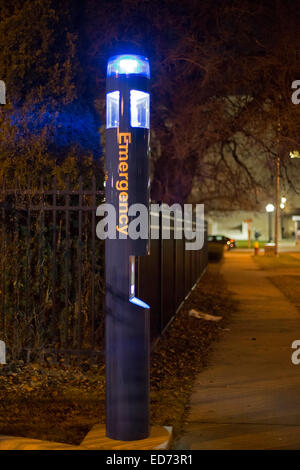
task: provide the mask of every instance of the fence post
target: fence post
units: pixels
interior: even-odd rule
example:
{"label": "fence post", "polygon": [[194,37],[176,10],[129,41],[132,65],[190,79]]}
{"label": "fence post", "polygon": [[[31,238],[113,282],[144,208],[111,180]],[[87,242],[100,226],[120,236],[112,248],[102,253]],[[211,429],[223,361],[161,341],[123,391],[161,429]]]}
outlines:
{"label": "fence post", "polygon": [[27,334],[26,341],[27,350],[30,351],[31,349],[31,327],[32,317],[31,317],[33,310],[29,305],[30,297],[31,286],[30,277],[30,256],[31,234],[31,209],[30,205],[31,205],[30,195],[28,195],[28,201],[26,223],[26,257],[25,280],[25,313]]}
{"label": "fence post", "polygon": [[163,212],[159,211],[159,249],[160,271],[160,288],[159,292],[160,296],[160,334],[161,334],[164,328],[164,274],[164,243],[162,235],[162,226],[163,220],[162,213]]}
{"label": "fence post", "polygon": [[69,317],[70,311],[69,307],[70,285],[70,271],[71,267],[70,258],[70,200],[70,178],[68,174],[66,181],[65,209],[65,271],[65,297],[64,301],[65,305],[64,331],[63,344],[65,348],[69,346]]}
{"label": "fence post", "polygon": [[55,175],[52,180],[52,283],[52,329],[52,341],[55,347],[57,336],[57,329],[56,306],[56,294],[57,272],[56,249],[57,241],[57,234],[56,230],[57,218],[57,180]]}
{"label": "fence post", "polygon": [[91,277],[91,345],[93,350],[95,346],[95,260],[96,254],[95,249],[95,245],[96,239],[95,241],[96,228],[95,224],[96,206],[96,179],[93,174],[92,181],[92,248]]}
{"label": "fence post", "polygon": [[3,177],[2,181],[1,194],[1,200],[2,204],[1,213],[2,222],[1,227],[1,333],[3,336],[3,341],[5,338],[5,319],[6,301],[5,303],[6,297],[6,239],[6,229],[5,220],[6,216],[5,205],[5,180]]}
{"label": "fence post", "polygon": [[41,206],[40,211],[39,226],[39,241],[38,264],[39,288],[39,299],[40,301],[39,310],[40,308],[38,321],[39,335],[39,346],[44,348],[45,334],[45,317],[43,296],[44,290],[44,276],[43,263],[45,244],[45,233],[44,235],[45,227],[44,199],[44,182],[43,177],[41,177],[40,184],[40,202]]}
{"label": "fence post", "polygon": [[78,212],[79,210],[78,217],[78,244],[77,248],[78,284],[78,306],[77,329],[77,346],[80,350],[82,339],[81,331],[82,299],[82,217],[83,201],[82,190],[83,192],[82,185],[82,175],[79,178],[79,203]]}

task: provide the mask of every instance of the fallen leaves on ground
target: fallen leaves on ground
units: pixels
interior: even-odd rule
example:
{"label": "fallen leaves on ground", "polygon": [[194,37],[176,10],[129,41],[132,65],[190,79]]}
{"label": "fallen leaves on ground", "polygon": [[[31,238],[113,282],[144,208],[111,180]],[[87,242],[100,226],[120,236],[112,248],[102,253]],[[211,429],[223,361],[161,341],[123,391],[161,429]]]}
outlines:
{"label": "fallen leaves on ground", "polygon": [[[212,344],[218,337],[220,332],[226,330],[225,327],[228,323],[231,312],[236,308],[234,301],[227,290],[222,277],[219,272],[218,265],[211,265],[209,269],[191,294],[167,331],[161,339],[158,347],[152,356],[151,379],[151,419],[153,423],[173,426],[175,434],[179,432],[188,409],[188,401],[196,375],[206,366]],[[189,315],[189,311],[194,308],[213,315],[222,315],[223,319],[219,322],[208,322],[203,319],[195,318]]]}
{"label": "fallen leaves on ground", "polygon": [[[84,361],[80,366],[52,365],[43,366],[37,363],[25,364],[21,361],[13,362],[0,367],[0,434],[31,437],[75,444],[79,444],[94,423],[105,423],[105,367],[102,360],[97,364],[91,365]],[[206,273],[191,294],[169,328],[158,342],[151,358],[151,424],[170,425],[178,432],[187,410],[188,400],[196,374],[205,366],[212,343],[227,323],[230,313],[235,307],[217,267],[213,265]],[[197,308],[206,313],[223,316],[222,321],[217,323],[194,318],[188,315],[190,308]]]}

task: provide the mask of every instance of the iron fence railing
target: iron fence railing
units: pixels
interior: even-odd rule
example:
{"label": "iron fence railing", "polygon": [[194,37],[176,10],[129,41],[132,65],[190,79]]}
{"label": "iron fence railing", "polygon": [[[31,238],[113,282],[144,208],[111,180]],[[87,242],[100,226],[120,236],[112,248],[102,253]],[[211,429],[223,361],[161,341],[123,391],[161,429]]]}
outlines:
{"label": "iron fence railing", "polygon": [[[96,207],[104,201],[104,190],[97,188],[95,176],[87,189],[81,177],[75,190],[71,187],[69,177],[65,180],[64,189],[58,188],[57,180],[54,176],[50,189],[41,182],[38,189],[8,189],[3,181],[0,187],[0,339],[5,341],[9,357],[13,359],[40,360],[47,354],[63,355],[67,357],[95,356],[104,352],[104,242],[96,238]],[[200,251],[184,251],[184,240],[174,240],[172,236],[170,240],[151,240],[151,256],[140,257],[138,264],[138,296],[151,305],[151,335],[153,341],[158,338],[170,322],[174,315],[207,266],[207,242]]]}
{"label": "iron fence railing", "polygon": [[[139,257],[138,282],[138,297],[147,302],[151,308],[151,336],[153,342],[160,336],[170,323],[206,269],[208,261],[207,238],[207,228],[205,224],[204,245],[201,250],[189,251],[185,249],[185,239],[174,239],[174,219],[170,216],[170,223],[171,235],[170,239],[165,239],[151,240],[150,247],[150,256]],[[160,232],[162,225],[162,218],[160,214],[159,222]]]}

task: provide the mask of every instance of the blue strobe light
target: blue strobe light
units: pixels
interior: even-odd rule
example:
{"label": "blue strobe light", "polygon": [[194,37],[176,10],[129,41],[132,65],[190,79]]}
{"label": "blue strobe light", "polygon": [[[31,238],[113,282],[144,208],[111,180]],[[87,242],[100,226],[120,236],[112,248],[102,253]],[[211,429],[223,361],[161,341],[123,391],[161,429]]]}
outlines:
{"label": "blue strobe light", "polygon": [[107,76],[129,75],[134,74],[144,76],[149,79],[150,77],[150,68],[148,59],[146,57],[138,55],[118,55],[110,58],[108,62],[107,69]]}

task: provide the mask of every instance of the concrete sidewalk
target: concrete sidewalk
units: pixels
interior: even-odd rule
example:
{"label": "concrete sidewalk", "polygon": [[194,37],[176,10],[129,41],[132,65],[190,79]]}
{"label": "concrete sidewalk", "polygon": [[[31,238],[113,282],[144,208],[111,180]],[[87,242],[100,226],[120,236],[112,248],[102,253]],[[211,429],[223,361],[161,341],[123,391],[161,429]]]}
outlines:
{"label": "concrete sidewalk", "polygon": [[189,418],[182,435],[172,446],[176,449],[300,449],[300,365],[296,366],[291,363],[291,343],[296,339],[300,339],[300,313],[267,278],[267,272],[258,269],[250,254],[229,252],[222,267],[222,273],[239,303],[238,311],[233,314],[229,332],[224,331],[220,340],[216,345],[207,368],[197,378],[191,399]]}

